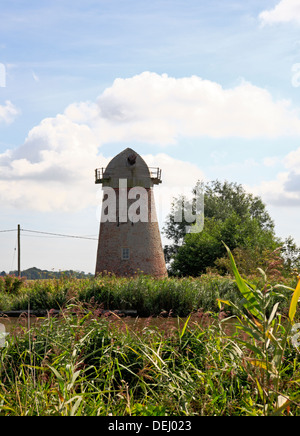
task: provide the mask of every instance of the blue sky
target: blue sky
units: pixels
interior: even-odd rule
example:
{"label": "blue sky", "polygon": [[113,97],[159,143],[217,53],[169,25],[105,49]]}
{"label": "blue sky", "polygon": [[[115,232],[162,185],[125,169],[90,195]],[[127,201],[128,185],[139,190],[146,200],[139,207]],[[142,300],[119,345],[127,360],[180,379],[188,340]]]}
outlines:
{"label": "blue sky", "polygon": [[[160,166],[163,171],[163,185],[156,188],[158,215],[162,224],[172,194],[191,189],[199,178],[227,180],[243,184],[247,190],[261,196],[275,222],[277,235],[284,238],[290,235],[300,244],[299,218],[300,214],[300,0],[213,0],[209,2],[202,0],[94,0],[77,1],[57,0],[31,1],[12,0],[1,3],[0,55],[0,230],[16,228],[18,223],[25,229],[98,237],[99,188],[93,184],[93,169],[107,164],[110,158],[129,145],[143,155],[150,165]],[[28,234],[22,233],[22,267],[94,271],[97,242]],[[16,234],[0,232],[0,270],[9,270],[16,267]]]}

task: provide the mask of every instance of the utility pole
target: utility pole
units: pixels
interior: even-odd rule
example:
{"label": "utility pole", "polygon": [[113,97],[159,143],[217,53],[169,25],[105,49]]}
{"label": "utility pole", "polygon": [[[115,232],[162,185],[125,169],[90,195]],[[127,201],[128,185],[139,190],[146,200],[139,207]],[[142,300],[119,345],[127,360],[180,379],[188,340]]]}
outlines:
{"label": "utility pole", "polygon": [[18,249],[18,277],[21,277],[21,261],[20,244],[20,226],[18,223],[18,234],[17,239],[18,243],[17,241]]}

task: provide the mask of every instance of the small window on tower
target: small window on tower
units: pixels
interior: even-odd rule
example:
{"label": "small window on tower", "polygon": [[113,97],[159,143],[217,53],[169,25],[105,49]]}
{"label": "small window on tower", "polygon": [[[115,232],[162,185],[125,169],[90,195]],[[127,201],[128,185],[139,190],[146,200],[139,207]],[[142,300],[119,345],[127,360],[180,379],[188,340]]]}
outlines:
{"label": "small window on tower", "polygon": [[130,256],[130,249],[128,248],[122,248],[122,260],[129,260]]}

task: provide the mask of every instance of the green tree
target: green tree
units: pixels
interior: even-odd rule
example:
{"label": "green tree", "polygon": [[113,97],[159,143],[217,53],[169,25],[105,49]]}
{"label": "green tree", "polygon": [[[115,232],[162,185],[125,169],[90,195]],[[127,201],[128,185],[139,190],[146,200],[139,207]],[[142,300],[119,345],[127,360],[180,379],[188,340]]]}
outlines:
{"label": "green tree", "polygon": [[185,234],[185,227],[188,223],[184,221],[178,223],[175,219],[177,208],[183,205],[190,206],[195,210],[196,197],[189,202],[182,196],[174,199],[171,212],[164,228],[165,235],[172,240],[172,244],[165,247],[166,260],[170,263],[170,274],[196,276],[206,272],[207,267],[214,267],[216,260],[223,257],[226,253],[222,240],[232,251],[239,246],[248,250],[255,250],[256,254],[265,250],[273,250],[277,248],[280,242],[274,232],[274,224],[261,199],[246,192],[242,186],[235,183],[214,181],[207,184],[199,182],[193,191],[195,196],[197,187],[201,187],[204,193],[205,216],[203,232]]}
{"label": "green tree", "polygon": [[282,256],[284,263],[285,270],[289,273],[293,272],[293,271],[297,273],[298,275],[300,272],[300,249],[296,244],[292,237],[290,236],[285,239],[285,240],[282,246]]}
{"label": "green tree", "polygon": [[173,199],[172,206],[163,230],[168,239],[172,240],[175,245],[181,243],[185,236],[185,228],[188,223],[183,219],[180,223],[175,220],[177,210],[180,209],[184,211],[190,207],[195,214],[196,194],[197,188],[204,193],[205,215],[206,218],[213,218],[223,221],[235,212],[239,217],[243,218],[249,216],[256,219],[262,229],[270,230],[274,230],[274,223],[266,209],[265,205],[262,201],[260,197],[254,195],[246,192],[242,186],[236,183],[226,182],[221,182],[217,180],[206,183],[198,181],[193,191],[193,196],[192,200],[188,200],[183,194]]}

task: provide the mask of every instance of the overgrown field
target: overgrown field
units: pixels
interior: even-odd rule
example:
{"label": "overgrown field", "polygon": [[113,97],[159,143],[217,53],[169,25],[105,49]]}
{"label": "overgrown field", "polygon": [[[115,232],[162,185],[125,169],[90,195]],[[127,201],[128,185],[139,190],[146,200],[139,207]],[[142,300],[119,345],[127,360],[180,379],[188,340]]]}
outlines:
{"label": "overgrown field", "polygon": [[[83,302],[107,310],[136,310],[139,316],[146,317],[159,315],[163,312],[171,313],[175,316],[185,317],[195,310],[210,311],[215,313],[219,312],[218,299],[229,300],[241,307],[243,298],[239,291],[234,278],[218,276],[211,273],[197,278],[178,278],[154,279],[143,275],[133,278],[118,278],[114,276],[99,276],[95,278],[84,279],[68,278],[28,281],[14,277],[0,277],[0,311],[19,310],[40,310],[61,309],[73,302]],[[291,291],[281,288],[280,298],[275,292],[273,298],[273,303],[280,301],[282,312],[288,311],[288,304]],[[284,282],[290,289],[295,287],[297,283],[296,277]],[[259,286],[262,281],[262,277],[256,277],[255,282]],[[230,313],[236,313],[235,309],[229,307],[225,309]]]}
{"label": "overgrown field", "polygon": [[[300,415],[300,368],[299,355],[290,343],[284,352],[284,363],[280,371],[280,381],[276,388],[280,394],[274,393],[275,376],[268,377],[263,368],[251,364],[250,358],[256,354],[237,340],[239,333],[228,338],[224,330],[226,324],[218,321],[206,327],[189,322],[181,329],[160,330],[148,327],[138,332],[128,329],[123,320],[99,319],[76,306],[78,312],[74,317],[74,307],[67,308],[58,318],[48,318],[40,325],[33,327],[29,332],[23,329],[8,337],[6,347],[0,349],[0,416],[39,415],[57,415],[61,416],[84,415],[159,416],[186,415],[191,416],[232,415],[256,416],[271,414]],[[281,412],[277,412],[279,395],[281,404],[289,403]]]}
{"label": "overgrown field", "polygon": [[[300,330],[295,330],[297,317],[297,305],[300,295],[300,286],[295,279],[291,283],[279,286],[268,281],[264,274],[252,284],[241,278],[231,256],[234,279],[215,276],[203,276],[198,279],[172,279],[156,280],[142,276],[132,279],[118,279],[114,277],[100,277],[90,280],[59,280],[17,283],[12,279],[0,293],[1,310],[36,308],[62,308],[59,317],[48,316],[29,330],[19,327],[7,337],[5,345],[0,348],[0,415],[87,415],[149,415],[153,416],[266,415],[300,415],[300,358],[298,341]],[[178,328],[167,326],[171,318],[166,318],[164,329],[153,328],[150,323],[141,330],[130,328],[123,318],[99,317],[99,309],[134,309],[144,316],[156,315],[162,312],[185,317],[195,310],[210,311],[210,323],[204,325],[189,318]],[[232,327],[228,330],[228,319],[224,319],[225,310]]]}

